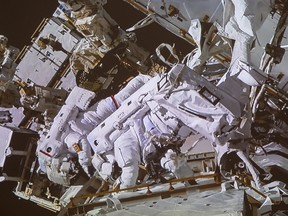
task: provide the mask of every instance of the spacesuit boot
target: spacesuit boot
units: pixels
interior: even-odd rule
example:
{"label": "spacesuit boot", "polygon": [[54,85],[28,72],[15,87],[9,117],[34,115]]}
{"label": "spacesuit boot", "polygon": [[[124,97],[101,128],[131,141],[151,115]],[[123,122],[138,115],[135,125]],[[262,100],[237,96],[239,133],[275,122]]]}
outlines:
{"label": "spacesuit boot", "polygon": [[137,161],[132,161],[129,163],[125,164],[122,168],[122,173],[120,177],[116,179],[115,183],[113,185],[113,189],[123,189],[133,187],[135,186],[137,180],[139,169],[139,162]]}

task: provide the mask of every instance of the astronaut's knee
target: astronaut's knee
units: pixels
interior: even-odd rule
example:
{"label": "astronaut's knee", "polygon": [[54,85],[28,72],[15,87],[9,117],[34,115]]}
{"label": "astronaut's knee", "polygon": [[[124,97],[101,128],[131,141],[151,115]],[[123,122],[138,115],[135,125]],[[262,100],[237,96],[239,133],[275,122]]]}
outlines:
{"label": "astronaut's knee", "polygon": [[126,164],[122,169],[121,180],[120,189],[122,189],[135,186],[136,184],[137,179],[139,170],[138,161],[137,163],[133,162],[133,163]]}

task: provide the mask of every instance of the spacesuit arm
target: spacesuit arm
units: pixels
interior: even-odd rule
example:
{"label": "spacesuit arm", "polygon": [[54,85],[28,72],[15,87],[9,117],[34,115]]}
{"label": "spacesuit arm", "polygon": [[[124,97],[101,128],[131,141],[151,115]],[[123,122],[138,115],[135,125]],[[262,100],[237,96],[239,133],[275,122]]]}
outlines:
{"label": "spacesuit arm", "polygon": [[79,139],[80,151],[77,152],[78,156],[78,161],[81,166],[83,169],[87,174],[89,177],[94,173],[90,173],[89,168],[91,165],[91,148],[86,138],[82,138],[80,141]]}
{"label": "spacesuit arm", "polygon": [[89,144],[86,138],[77,133],[70,133],[65,139],[65,141],[67,145],[68,149],[70,147],[72,147],[77,154],[78,156],[78,161],[81,166],[90,178],[92,174],[89,172],[89,168],[91,165],[91,149]]}
{"label": "spacesuit arm", "polygon": [[82,149],[81,148],[76,142],[74,145],[73,143],[73,146],[75,149],[77,153],[78,157],[78,161],[82,168],[89,177],[90,177],[94,174],[90,173],[89,168],[91,165],[91,152],[87,152]]}
{"label": "spacesuit arm", "polygon": [[165,157],[162,157],[160,162],[162,167],[172,172],[176,172],[175,171],[177,167],[177,161],[176,163],[177,156],[175,152],[170,149],[169,149],[165,155]]}

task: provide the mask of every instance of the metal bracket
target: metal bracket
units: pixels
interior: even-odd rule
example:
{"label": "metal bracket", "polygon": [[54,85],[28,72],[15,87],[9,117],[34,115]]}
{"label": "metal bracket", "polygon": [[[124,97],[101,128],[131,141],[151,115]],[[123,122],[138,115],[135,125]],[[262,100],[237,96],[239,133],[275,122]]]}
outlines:
{"label": "metal bracket", "polygon": [[120,200],[114,197],[108,197],[106,201],[107,207],[108,209],[119,210],[123,209],[121,202],[119,201]]}

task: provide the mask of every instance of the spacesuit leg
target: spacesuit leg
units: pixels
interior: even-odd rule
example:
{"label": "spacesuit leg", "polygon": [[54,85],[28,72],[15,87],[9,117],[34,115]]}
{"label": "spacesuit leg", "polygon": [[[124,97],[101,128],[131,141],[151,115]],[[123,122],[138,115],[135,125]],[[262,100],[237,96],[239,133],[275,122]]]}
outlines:
{"label": "spacesuit leg", "polygon": [[116,184],[113,185],[116,185],[120,184],[120,189],[123,189],[135,186],[137,180],[139,169],[139,162],[137,161],[131,161],[130,163],[126,163],[122,168],[122,172],[121,176],[117,181],[116,179]]}
{"label": "spacesuit leg", "polygon": [[122,169],[122,173],[121,175],[116,181],[115,185],[120,183],[120,189],[131,187],[135,186],[137,180],[139,168],[140,156],[140,150],[139,143],[137,137],[133,134],[131,130],[128,130],[115,141],[114,145],[115,159],[118,164],[118,166]]}

